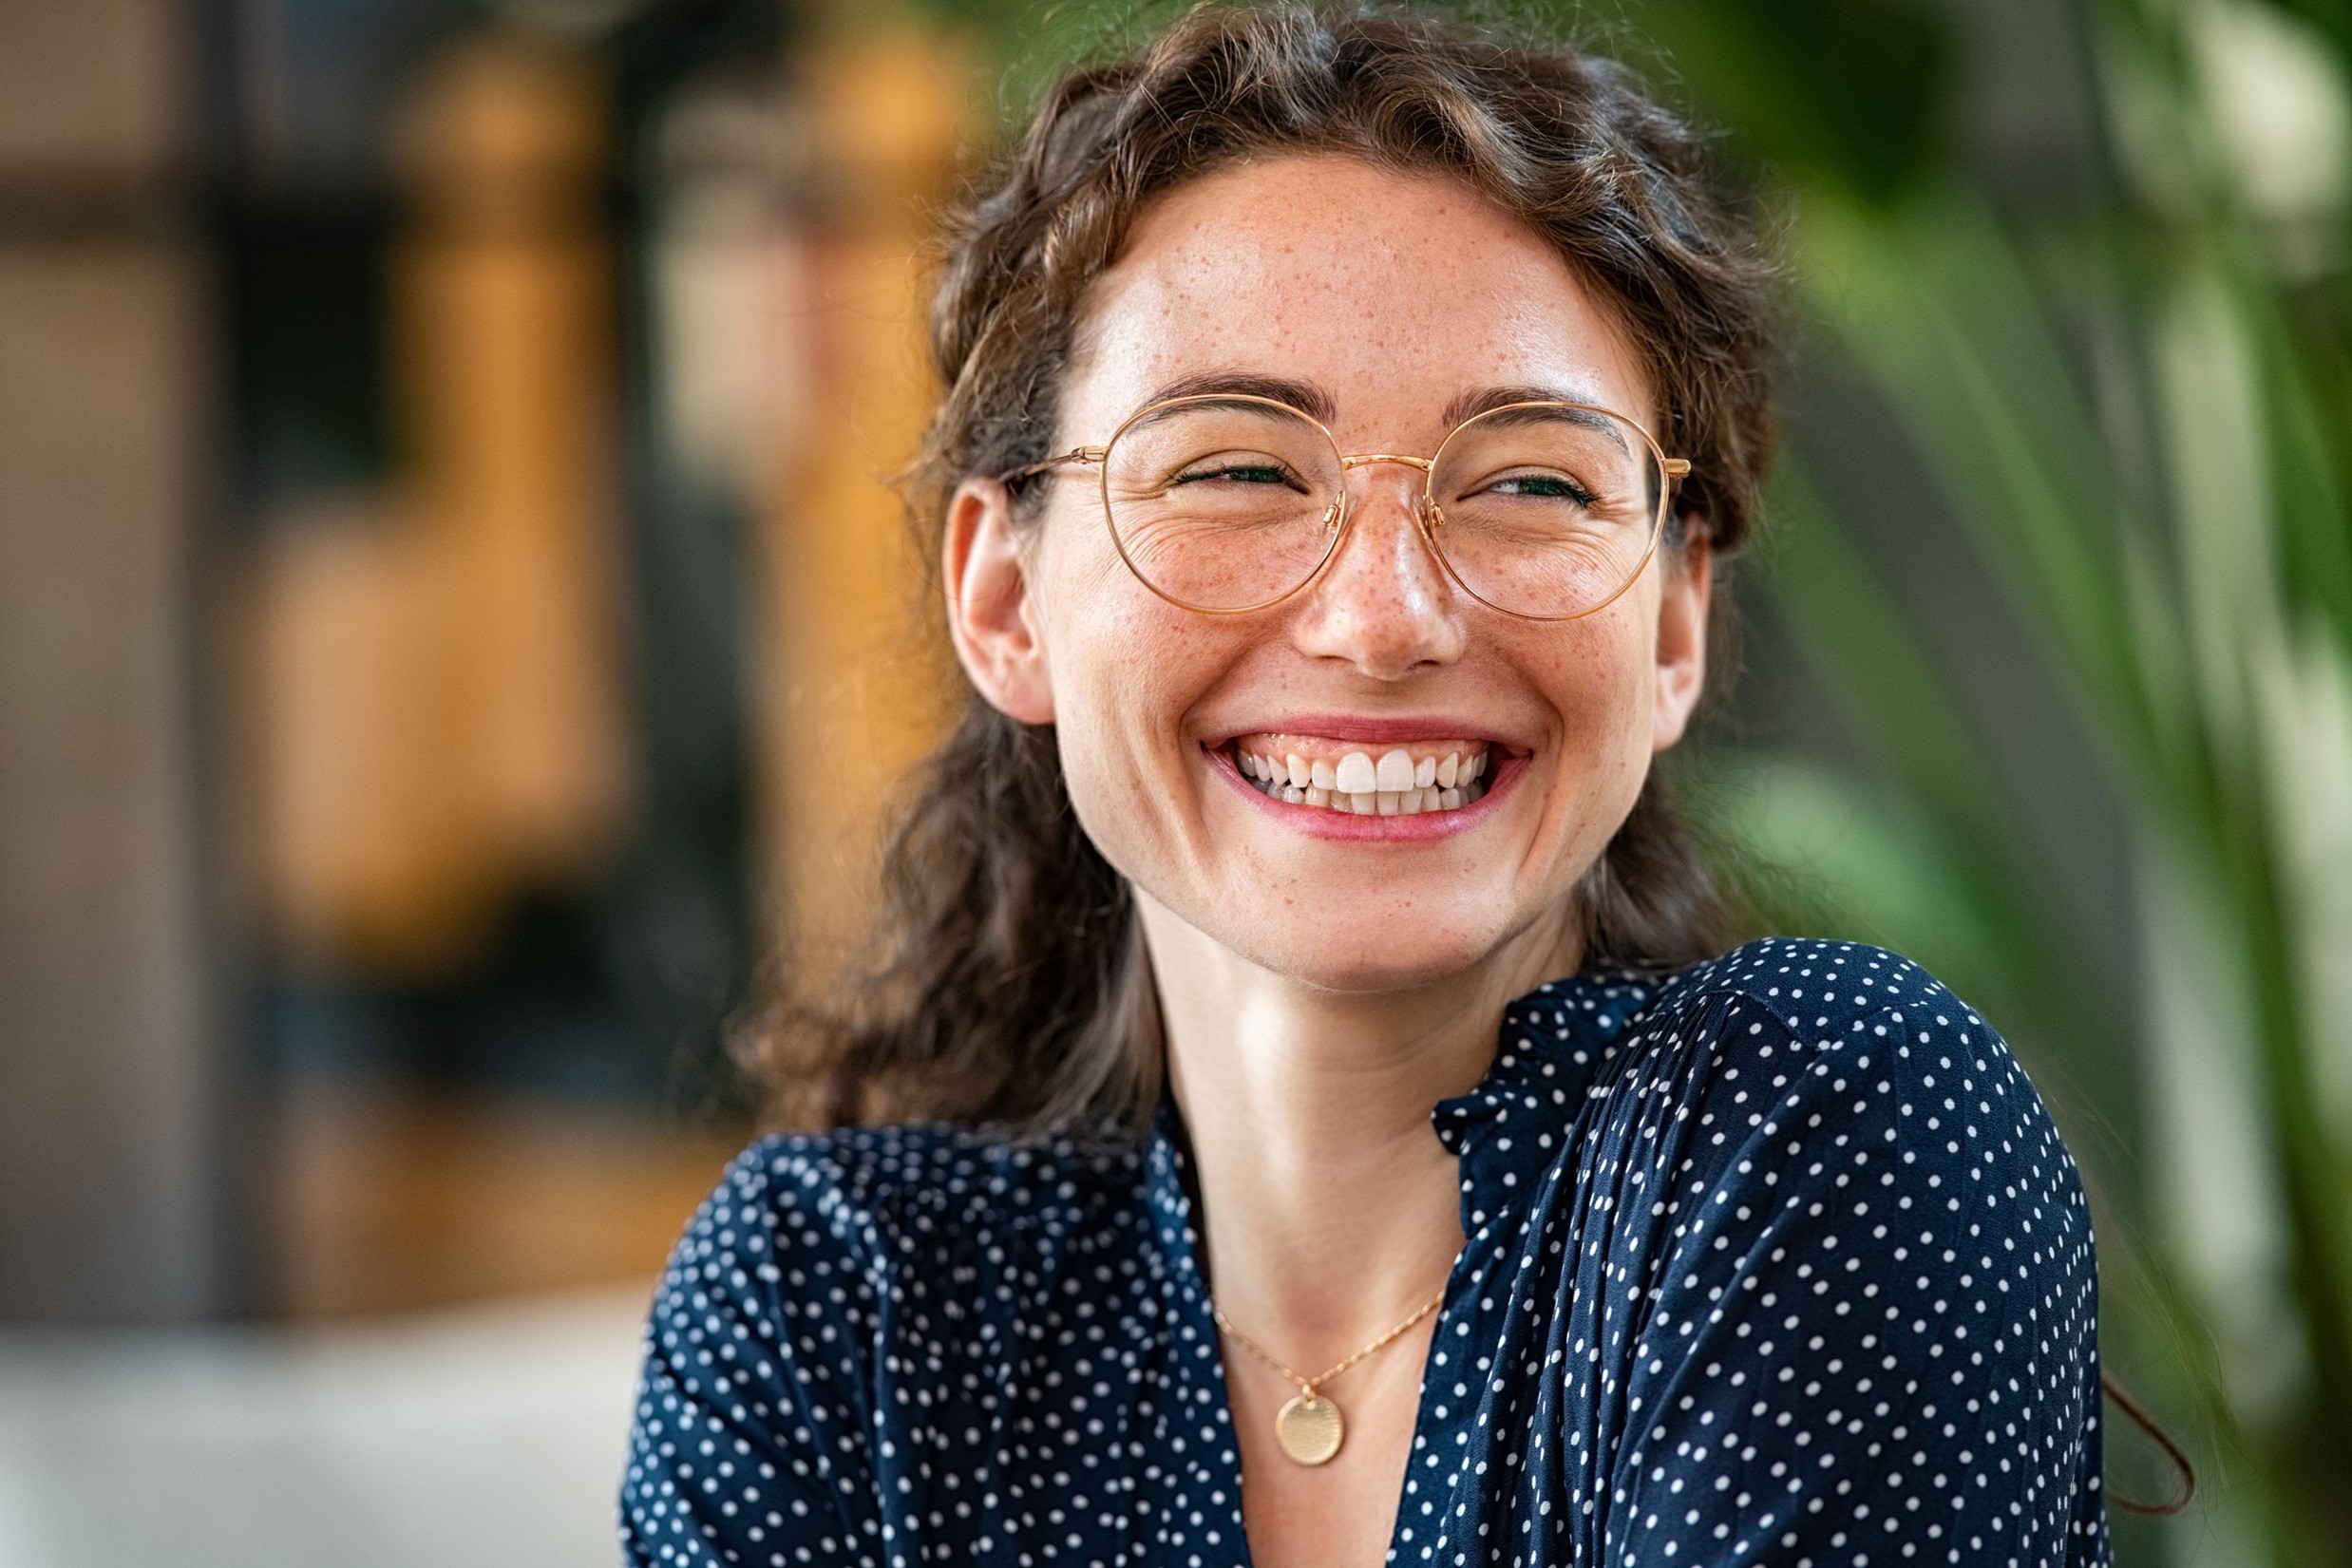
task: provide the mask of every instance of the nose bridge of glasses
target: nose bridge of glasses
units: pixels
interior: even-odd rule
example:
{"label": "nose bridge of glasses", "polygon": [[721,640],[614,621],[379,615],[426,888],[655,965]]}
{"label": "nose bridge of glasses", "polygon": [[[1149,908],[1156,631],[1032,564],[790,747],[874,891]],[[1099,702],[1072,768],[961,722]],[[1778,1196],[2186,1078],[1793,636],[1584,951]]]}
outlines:
{"label": "nose bridge of glasses", "polygon": [[[1421,521],[1430,508],[1427,488],[1427,477],[1433,465],[1433,459],[1390,453],[1369,453],[1340,457],[1342,476],[1356,469],[1383,465],[1399,465],[1415,471],[1423,480],[1398,498],[1407,516]],[[1343,493],[1325,519],[1328,526],[1337,529],[1345,518],[1360,509],[1361,502],[1348,497]]]}
{"label": "nose bridge of glasses", "polygon": [[1406,515],[1418,521],[1428,509],[1426,478],[1432,466],[1433,459],[1390,453],[1369,453],[1339,457],[1342,488],[1325,518],[1326,526],[1336,532],[1349,519],[1361,511],[1364,500],[1348,494],[1352,487],[1344,483],[1345,476],[1357,469],[1387,465],[1395,465],[1414,470],[1421,481],[1397,498]]}

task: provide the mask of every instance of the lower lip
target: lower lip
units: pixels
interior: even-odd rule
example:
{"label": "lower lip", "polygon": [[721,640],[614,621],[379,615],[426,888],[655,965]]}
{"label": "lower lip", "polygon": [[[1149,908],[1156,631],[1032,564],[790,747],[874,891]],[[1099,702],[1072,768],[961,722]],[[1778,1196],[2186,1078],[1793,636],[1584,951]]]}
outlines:
{"label": "lower lip", "polygon": [[1284,802],[1265,794],[1242,777],[1229,750],[1205,748],[1215,770],[1250,803],[1288,828],[1331,841],[1362,843],[1426,843],[1438,841],[1472,829],[1496,808],[1525,770],[1526,758],[1503,756],[1493,768],[1486,793],[1479,800],[1453,810],[1393,816],[1360,815]]}

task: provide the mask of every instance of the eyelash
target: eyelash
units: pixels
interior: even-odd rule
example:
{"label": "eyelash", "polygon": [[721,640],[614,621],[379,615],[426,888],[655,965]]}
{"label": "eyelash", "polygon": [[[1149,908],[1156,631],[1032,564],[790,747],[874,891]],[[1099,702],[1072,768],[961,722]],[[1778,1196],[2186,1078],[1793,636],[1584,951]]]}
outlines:
{"label": "eyelash", "polygon": [[1251,475],[1261,476],[1270,481],[1293,488],[1299,488],[1289,474],[1279,467],[1267,464],[1232,464],[1212,469],[1180,473],[1174,482],[1182,483]]}
{"label": "eyelash", "polygon": [[1542,483],[1546,482],[1559,484],[1570,499],[1580,505],[1590,506],[1596,499],[1590,492],[1571,480],[1557,476],[1542,475],[1517,476],[1499,482],[1495,487],[1499,489],[1508,485],[1525,485],[1531,482]]}

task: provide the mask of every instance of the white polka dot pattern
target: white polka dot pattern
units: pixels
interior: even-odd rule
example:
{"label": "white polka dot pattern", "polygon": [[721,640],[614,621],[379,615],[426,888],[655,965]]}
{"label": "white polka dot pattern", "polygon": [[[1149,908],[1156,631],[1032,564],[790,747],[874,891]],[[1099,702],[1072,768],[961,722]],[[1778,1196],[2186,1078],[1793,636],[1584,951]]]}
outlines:
{"label": "white polka dot pattern", "polygon": [[[1509,1007],[1493,1067],[1473,1093],[1436,1107],[1438,1133],[1461,1158],[1466,1234],[1432,1347],[1389,1561],[1438,1565],[2077,1565],[2106,1564],[2092,1235],[2077,1174],[2039,1099],[1996,1034],[1916,966],[1867,946],[1773,939],[1654,983],[1593,973],[1546,986]],[[655,1301],[622,1502],[622,1540],[632,1564],[1232,1565],[1245,1562],[1237,1451],[1182,1178],[1182,1135],[1167,1110],[1148,1148],[1130,1156],[1011,1147],[956,1128],[894,1128],[762,1142],[746,1152],[688,1229]]]}

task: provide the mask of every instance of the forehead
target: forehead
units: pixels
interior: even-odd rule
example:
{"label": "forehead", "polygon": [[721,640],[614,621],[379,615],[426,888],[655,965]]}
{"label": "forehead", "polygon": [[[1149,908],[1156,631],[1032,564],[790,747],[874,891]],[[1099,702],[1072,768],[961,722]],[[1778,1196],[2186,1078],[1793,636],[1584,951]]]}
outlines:
{"label": "forehead", "polygon": [[1093,425],[1122,417],[1169,385],[1225,372],[1299,379],[1329,391],[1335,433],[1396,440],[1443,436],[1442,409],[1489,387],[1543,387],[1653,424],[1649,378],[1614,306],[1575,272],[1539,233],[1463,182],[1448,176],[1400,172],[1340,155],[1295,155],[1240,164],[1182,185],[1146,210],[1119,256],[1091,289],[1064,407],[1065,420],[1098,440]]}

